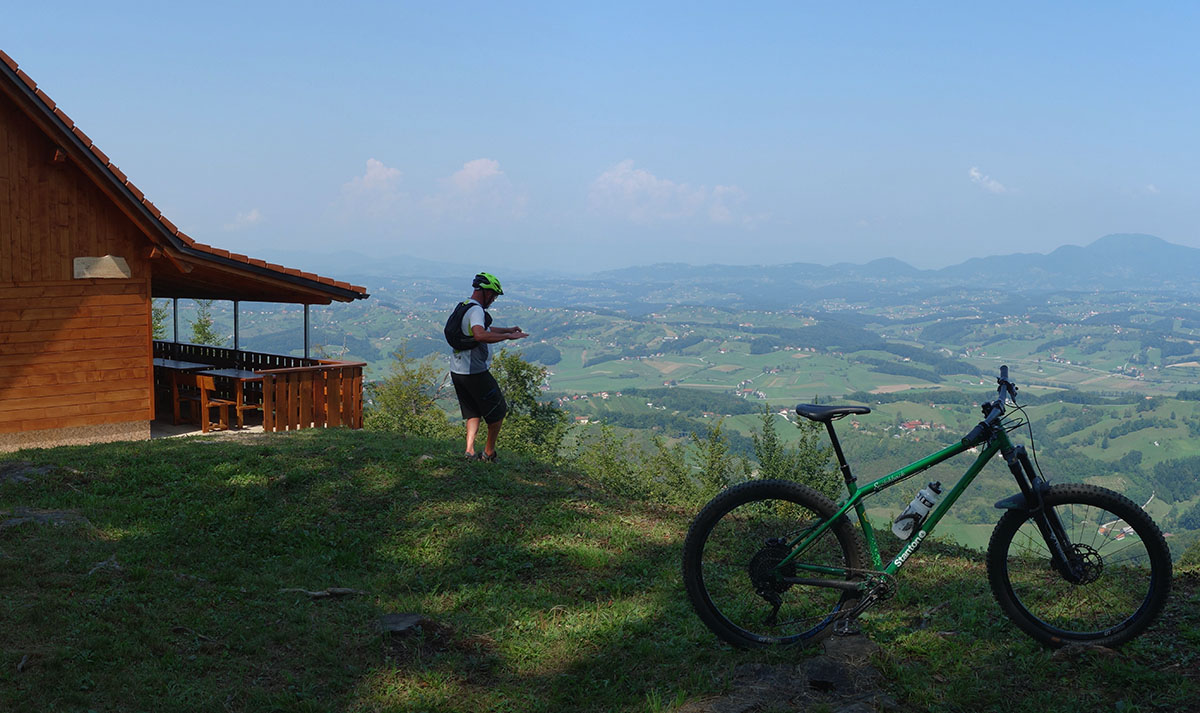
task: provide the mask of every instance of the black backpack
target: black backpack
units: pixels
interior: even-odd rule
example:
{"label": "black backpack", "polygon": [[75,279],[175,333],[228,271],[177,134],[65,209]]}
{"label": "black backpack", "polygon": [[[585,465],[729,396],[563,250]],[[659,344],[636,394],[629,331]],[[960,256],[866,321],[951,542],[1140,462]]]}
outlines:
{"label": "black backpack", "polygon": [[[481,344],[472,337],[465,336],[462,332],[462,320],[468,309],[476,303],[469,301],[463,301],[457,305],[447,320],[444,329],[444,335],[447,342],[455,351],[463,351],[472,349]],[[485,329],[491,326],[492,320],[491,316],[485,309],[484,314]]]}

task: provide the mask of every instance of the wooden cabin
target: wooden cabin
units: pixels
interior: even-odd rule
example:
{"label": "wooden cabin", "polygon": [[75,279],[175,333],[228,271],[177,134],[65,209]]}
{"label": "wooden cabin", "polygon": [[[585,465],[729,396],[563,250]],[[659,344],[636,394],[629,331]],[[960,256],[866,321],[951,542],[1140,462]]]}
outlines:
{"label": "wooden cabin", "polygon": [[[7,55],[0,51],[0,452],[26,447],[148,438],[155,413],[154,352],[179,358],[179,346],[152,341],[151,298],[180,298],[310,304],[352,301],[368,297],[363,287],[253,259],[194,241],[171,223],[65,113]],[[333,365],[313,360],[272,362],[227,350],[213,350],[213,355],[244,368],[287,367],[263,383],[279,403],[290,403],[286,384],[296,382],[295,371],[334,369]],[[349,409],[322,421],[325,407],[318,403],[316,422],[361,425],[361,367],[355,394],[343,383],[332,397]],[[305,398],[310,417],[314,408],[310,375]],[[358,418],[351,412],[357,397]]]}

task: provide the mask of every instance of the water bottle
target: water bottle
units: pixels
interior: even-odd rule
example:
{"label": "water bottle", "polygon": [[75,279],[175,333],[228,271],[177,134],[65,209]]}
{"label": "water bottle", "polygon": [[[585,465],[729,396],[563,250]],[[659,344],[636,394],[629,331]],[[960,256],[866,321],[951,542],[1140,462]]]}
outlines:
{"label": "water bottle", "polygon": [[940,482],[930,482],[927,487],[920,490],[908,506],[894,521],[892,531],[900,540],[908,540],[917,530],[919,525],[935,505],[940,498],[942,491]]}

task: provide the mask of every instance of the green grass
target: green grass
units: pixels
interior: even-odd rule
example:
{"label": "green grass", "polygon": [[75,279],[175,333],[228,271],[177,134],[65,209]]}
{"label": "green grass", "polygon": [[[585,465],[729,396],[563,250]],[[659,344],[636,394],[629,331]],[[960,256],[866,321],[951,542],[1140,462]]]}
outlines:
{"label": "green grass", "polygon": [[[0,529],[0,710],[163,711],[653,711],[722,692],[740,663],[800,661],[812,652],[744,653],[723,646],[703,628],[684,599],[677,561],[691,513],[628,502],[601,492],[568,470],[510,456],[494,466],[459,461],[459,444],[359,431],[330,430],[225,439],[180,439],[29,451],[7,457],[56,467],[32,482],[0,484],[0,522],[17,507],[71,511],[88,519],[84,524],[26,524]],[[1196,699],[1200,609],[1195,577],[1180,579],[1164,622],[1114,656],[1054,657],[1006,623],[990,596],[980,555],[935,542],[914,556],[900,578],[900,594],[867,615],[863,629],[884,649],[876,663],[886,673],[886,689],[909,710],[1186,710]],[[379,633],[374,627],[383,614],[413,612],[427,618],[421,632],[404,638]],[[361,590],[363,595],[317,599],[288,589],[323,590],[332,586]]]}

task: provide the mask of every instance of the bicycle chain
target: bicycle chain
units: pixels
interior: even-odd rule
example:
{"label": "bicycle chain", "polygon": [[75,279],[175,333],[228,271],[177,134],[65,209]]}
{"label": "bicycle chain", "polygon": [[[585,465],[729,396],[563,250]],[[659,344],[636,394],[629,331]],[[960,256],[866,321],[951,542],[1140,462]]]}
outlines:
{"label": "bicycle chain", "polygon": [[837,614],[834,619],[840,623],[846,623],[862,614],[868,608],[880,602],[890,599],[896,592],[898,588],[897,581],[894,575],[872,570],[858,570],[850,569],[848,574],[862,574],[865,580],[872,583],[854,608]]}

